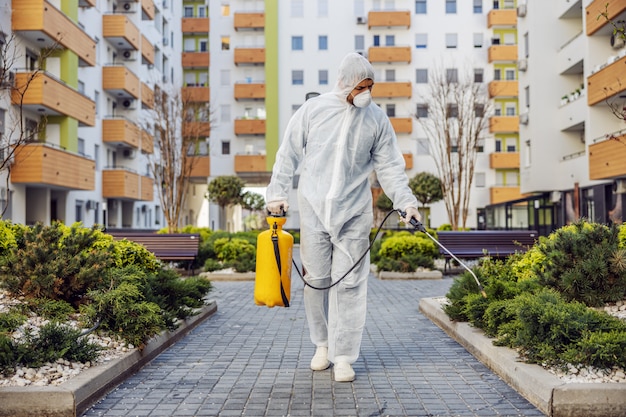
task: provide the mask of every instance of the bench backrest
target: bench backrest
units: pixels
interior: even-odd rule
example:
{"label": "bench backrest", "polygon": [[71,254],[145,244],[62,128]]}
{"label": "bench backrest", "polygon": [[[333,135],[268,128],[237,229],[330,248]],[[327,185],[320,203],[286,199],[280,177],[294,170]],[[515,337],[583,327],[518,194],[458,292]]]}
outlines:
{"label": "bench backrest", "polygon": [[[492,256],[506,256],[518,252],[524,252],[535,243],[539,236],[538,231],[521,230],[505,231],[495,230],[481,231],[443,231],[437,232],[438,241],[444,246],[457,256],[465,256],[478,257],[486,253]],[[439,252],[445,256],[449,256],[447,252],[440,247]]]}
{"label": "bench backrest", "polygon": [[160,234],[148,232],[110,232],[115,240],[119,240],[126,239],[143,245],[146,249],[154,254],[158,259],[174,261],[179,260],[192,260],[197,256],[200,242],[200,234]]}

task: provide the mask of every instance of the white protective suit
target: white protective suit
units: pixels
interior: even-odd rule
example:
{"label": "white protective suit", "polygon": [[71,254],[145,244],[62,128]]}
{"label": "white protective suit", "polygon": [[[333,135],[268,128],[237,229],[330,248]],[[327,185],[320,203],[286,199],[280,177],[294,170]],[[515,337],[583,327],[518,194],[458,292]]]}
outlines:
{"label": "white protective suit", "polygon": [[[314,287],[325,287],[341,278],[367,250],[373,221],[372,196],[368,177],[374,170],[384,191],[394,204],[394,208],[404,210],[408,207],[417,207],[417,201],[408,186],[404,160],[391,124],[385,113],[374,103],[360,109],[347,102],[347,96],[360,82],[368,78],[374,80],[373,66],[358,53],[351,53],[344,58],[340,66],[337,83],[332,91],[306,101],[291,118],[277,154],[270,183],[267,189],[266,201],[287,200],[294,173],[300,165],[301,169],[298,191],[301,227],[301,258],[307,274],[305,278]],[[305,285],[304,300],[311,339],[316,346],[328,346],[328,361],[354,363],[358,357],[366,315],[367,279],[370,271],[369,255],[339,284],[328,290],[320,291]]]}

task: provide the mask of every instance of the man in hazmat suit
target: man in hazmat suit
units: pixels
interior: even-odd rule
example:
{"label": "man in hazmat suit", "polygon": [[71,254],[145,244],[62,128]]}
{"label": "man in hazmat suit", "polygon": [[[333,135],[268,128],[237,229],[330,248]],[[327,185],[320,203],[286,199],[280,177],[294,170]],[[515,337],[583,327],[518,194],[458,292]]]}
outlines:
{"label": "man in hazmat suit", "polygon": [[343,277],[368,249],[370,232],[373,225],[373,208],[369,177],[374,171],[385,193],[394,204],[394,208],[406,212],[404,220],[408,222],[411,217],[420,220],[416,199],[409,188],[404,159],[399,149],[393,128],[387,116],[371,99],[371,90],[374,84],[374,69],[368,61],[357,53],[349,53],[341,62],[336,85],[332,91],[306,101],[294,114],[289,122],[277,154],[270,183],[266,192],[267,210],[274,215],[288,210],[288,195],[296,169],[301,169],[297,196],[300,212],[300,253],[308,284],[304,289],[304,303],[311,339],[317,348],[311,362],[311,370],[325,370],[333,363],[334,380],[346,382],[354,381],[355,375],[352,365],[358,358],[366,316],[367,280],[370,270],[369,256],[365,257],[339,284],[325,290],[319,290],[311,287],[325,288]]}

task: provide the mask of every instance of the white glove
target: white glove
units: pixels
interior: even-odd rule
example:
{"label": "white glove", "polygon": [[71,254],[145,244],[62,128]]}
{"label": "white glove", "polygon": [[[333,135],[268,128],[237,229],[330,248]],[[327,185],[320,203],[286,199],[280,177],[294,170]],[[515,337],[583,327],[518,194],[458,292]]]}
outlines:
{"label": "white glove", "polygon": [[421,216],[417,208],[413,207],[407,207],[405,210],[405,216],[402,218],[405,223],[410,224],[411,217],[412,218],[413,218],[419,222],[421,222]]}
{"label": "white glove", "polygon": [[273,215],[284,215],[287,211],[289,207],[288,202],[285,200],[278,200],[274,201],[268,202],[266,207],[268,212]]}

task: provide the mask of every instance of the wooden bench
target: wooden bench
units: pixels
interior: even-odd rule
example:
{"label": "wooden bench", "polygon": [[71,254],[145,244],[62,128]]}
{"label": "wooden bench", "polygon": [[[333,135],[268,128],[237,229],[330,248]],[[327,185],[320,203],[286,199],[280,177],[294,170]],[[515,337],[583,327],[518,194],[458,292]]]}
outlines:
{"label": "wooden bench", "polygon": [[200,241],[200,234],[161,234],[150,232],[133,232],[115,231],[113,232],[107,232],[116,240],[126,239],[142,245],[156,256],[159,260],[172,262],[179,261],[188,261],[191,265],[198,254]]}
{"label": "wooden bench", "polygon": [[[526,252],[530,246],[534,245],[539,236],[538,232],[534,230],[479,230],[477,231],[441,231],[437,232],[438,241],[455,255],[458,259],[475,259],[487,256],[498,258],[504,258],[518,252]],[[445,259],[444,273],[446,271],[452,258],[448,252],[439,247],[439,252]]]}

